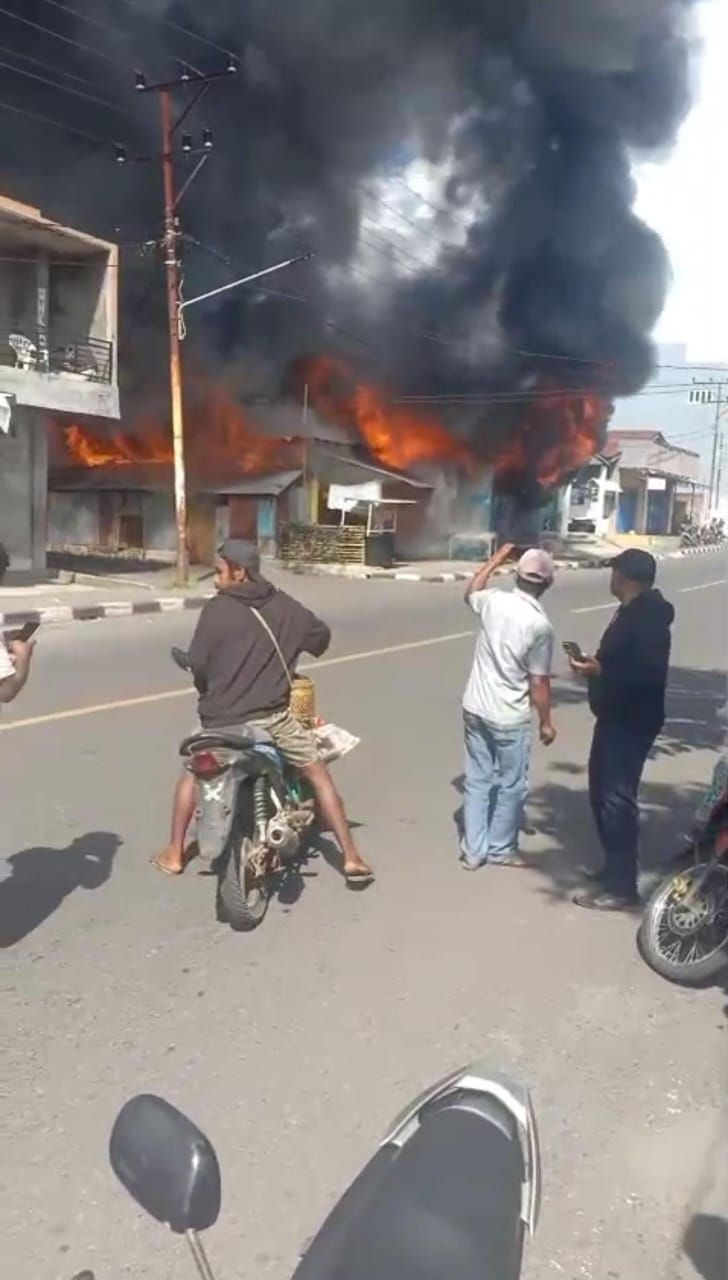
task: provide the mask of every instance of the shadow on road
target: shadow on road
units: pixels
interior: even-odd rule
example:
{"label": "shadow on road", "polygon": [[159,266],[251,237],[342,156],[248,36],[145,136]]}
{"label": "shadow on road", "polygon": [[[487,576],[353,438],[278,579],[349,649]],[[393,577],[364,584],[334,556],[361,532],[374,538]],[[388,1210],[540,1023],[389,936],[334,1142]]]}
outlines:
{"label": "shadow on road", "polygon": [[699,1214],[693,1217],[687,1228],[683,1243],[684,1252],[694,1267],[697,1274],[705,1280],[724,1280],[728,1271],[728,1222],[724,1219],[713,1215]]}
{"label": "shadow on road", "polygon": [[114,858],[122,842],[118,835],[107,832],[93,832],[76,838],[66,849],[40,847],[27,849],[6,859],[0,869],[0,948],[10,948],[31,933],[57,910],[65,899],[78,888],[92,890],[100,887],[110,879]]}

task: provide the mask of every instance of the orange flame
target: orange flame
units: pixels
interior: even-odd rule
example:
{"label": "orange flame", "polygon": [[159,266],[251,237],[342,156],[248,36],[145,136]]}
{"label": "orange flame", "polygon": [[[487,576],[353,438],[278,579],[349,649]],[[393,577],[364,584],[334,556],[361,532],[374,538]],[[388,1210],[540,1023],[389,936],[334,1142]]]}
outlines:
{"label": "orange flame", "polygon": [[98,467],[108,465],[128,465],[141,463],[172,462],[172,445],[157,432],[142,439],[116,432],[111,437],[104,437],[74,422],[63,429],[64,443],[68,453],[74,461],[87,467]]}
{"label": "orange flame", "polygon": [[[259,475],[300,466],[300,446],[294,442],[262,435],[222,387],[200,384],[193,393],[185,421],[185,439],[190,472],[197,476]],[[173,457],[172,436],[155,423],[139,419],[133,434],[117,432],[110,436],[76,422],[61,428],[66,453],[75,464],[88,467],[171,464]]]}
{"label": "orange flame", "polygon": [[610,403],[596,393],[575,393],[543,382],[534,393],[534,397],[523,410],[514,432],[502,443],[493,460],[495,472],[502,485],[517,487],[525,476],[545,490],[552,488],[587,462],[598,448],[611,408]]}
{"label": "orange flame", "polygon": [[475,455],[469,446],[452,435],[436,419],[424,416],[392,403],[384,394],[371,385],[356,381],[344,362],[330,357],[314,357],[298,365],[297,381],[308,385],[310,402],[323,417],[355,428],[372,455],[384,465],[405,471],[419,464],[432,463],[451,464],[468,471],[475,464]]}

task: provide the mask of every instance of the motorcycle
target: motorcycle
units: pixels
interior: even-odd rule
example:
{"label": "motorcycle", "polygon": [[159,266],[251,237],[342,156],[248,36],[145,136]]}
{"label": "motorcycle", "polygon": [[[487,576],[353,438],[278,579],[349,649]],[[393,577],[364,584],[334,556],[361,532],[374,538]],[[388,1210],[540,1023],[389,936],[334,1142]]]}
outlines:
{"label": "motorcycle", "polygon": [[717,977],[728,964],[728,756],[723,756],[716,766],[711,785],[696,817],[695,830],[680,865],[657,886],[646,906],[638,934],[638,945],[643,958],[653,970],[670,981],[688,986],[701,986]]}
{"label": "motorcycle", "polygon": [[[535,1232],[540,1208],[541,1169],[536,1123],[528,1092],[504,1076],[477,1065],[456,1071],[421,1094],[396,1119],[374,1155],[340,1199],[300,1259],[292,1280],[505,1280],[517,1280],[520,1274],[525,1235]],[[194,1123],[166,1101],[153,1095],[139,1095],[125,1104],[113,1125],[109,1150],[111,1165],[118,1179],[147,1214],[186,1238],[201,1280],[215,1280],[200,1234],[218,1219],[221,1202],[221,1174],[214,1147]]]}
{"label": "motorcycle", "polygon": [[[279,875],[294,866],[304,853],[314,831],[315,810],[313,793],[285,762],[268,734],[246,725],[237,734],[223,730],[201,730],[185,738],[179,749],[186,769],[194,776],[198,787],[198,802],[195,815],[199,856],[210,865],[217,878],[217,918],[237,931],[251,931],[262,922]],[[189,656],[181,649],[172,649],[173,660],[183,671],[190,672]]]}

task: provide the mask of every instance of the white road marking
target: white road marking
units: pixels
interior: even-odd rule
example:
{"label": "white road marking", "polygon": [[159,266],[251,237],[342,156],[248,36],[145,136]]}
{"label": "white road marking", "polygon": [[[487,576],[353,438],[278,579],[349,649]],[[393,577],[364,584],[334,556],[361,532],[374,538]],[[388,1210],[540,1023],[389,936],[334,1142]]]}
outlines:
{"label": "white road marking", "polygon": [[[147,705],[163,701],[193,696],[195,692],[194,687],[159,692],[128,699],[72,708],[42,715],[0,724],[0,733],[129,708]],[[302,671],[314,670],[372,659],[398,653],[427,648],[463,639],[473,639],[473,630],[468,630],[366,651],[357,652],[301,665],[298,669]]]}
{"label": "white road marking", "polygon": [[679,589],[680,593],[687,593],[711,588],[719,586],[725,586],[728,582],[728,580],[724,579],[700,584]]}
{"label": "white road marking", "polygon": [[618,606],[616,602],[610,602],[610,603],[578,608],[571,610],[571,613],[576,614],[583,614],[610,609],[615,610]]}

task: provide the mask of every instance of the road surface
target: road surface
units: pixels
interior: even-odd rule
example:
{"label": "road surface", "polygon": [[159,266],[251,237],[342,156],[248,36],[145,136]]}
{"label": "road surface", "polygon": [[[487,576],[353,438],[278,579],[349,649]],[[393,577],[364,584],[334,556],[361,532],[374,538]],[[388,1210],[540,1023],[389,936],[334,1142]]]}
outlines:
{"label": "road surface", "polygon": [[[115,1183],[107,1164],[107,1137],[117,1109],[133,1092],[159,1091],[191,1114],[217,1144],[224,1175],[223,1213],[207,1244],[222,1280],[285,1280],[300,1250],[398,1109],[427,1082],[474,1057],[513,1072],[532,1087],[541,1127],[546,1189],[542,1227],[527,1259],[526,1277],[718,1280],[727,1188],[719,1183],[720,1110],[725,1080],[725,992],[676,990],[650,973],[636,955],[632,919],[595,917],[569,904],[578,863],[597,856],[584,794],[590,721],[583,694],[560,662],[556,716],[559,737],[550,752],[536,747],[528,817],[539,833],[525,842],[539,857],[538,871],[459,871],[453,821],[461,766],[458,701],[471,657],[473,625],[459,586],[290,578],[287,585],[332,622],[336,638],[316,677],[320,709],[362,737],[362,746],[336,770],[362,845],[380,876],[372,891],[352,895],[322,858],[286,890],[256,934],[238,937],[213,921],[213,883],[192,870],[177,882],[153,872],[148,859],[165,840],[177,742],[194,721],[194,700],[167,655],[170,644],[185,643],[195,619],[177,615],[50,627],[40,637],[32,684],[0,720],[5,878],[0,885],[3,985],[3,1272],[14,1280],[62,1280],[89,1266],[100,1280],[191,1274],[183,1244],[144,1218]],[[714,554],[661,565],[661,585],[677,607],[669,724],[644,780],[645,856],[650,866],[669,855],[685,827],[721,736],[714,712],[725,696],[727,557]],[[593,648],[610,615],[606,572],[562,574],[547,602],[560,636]]]}

